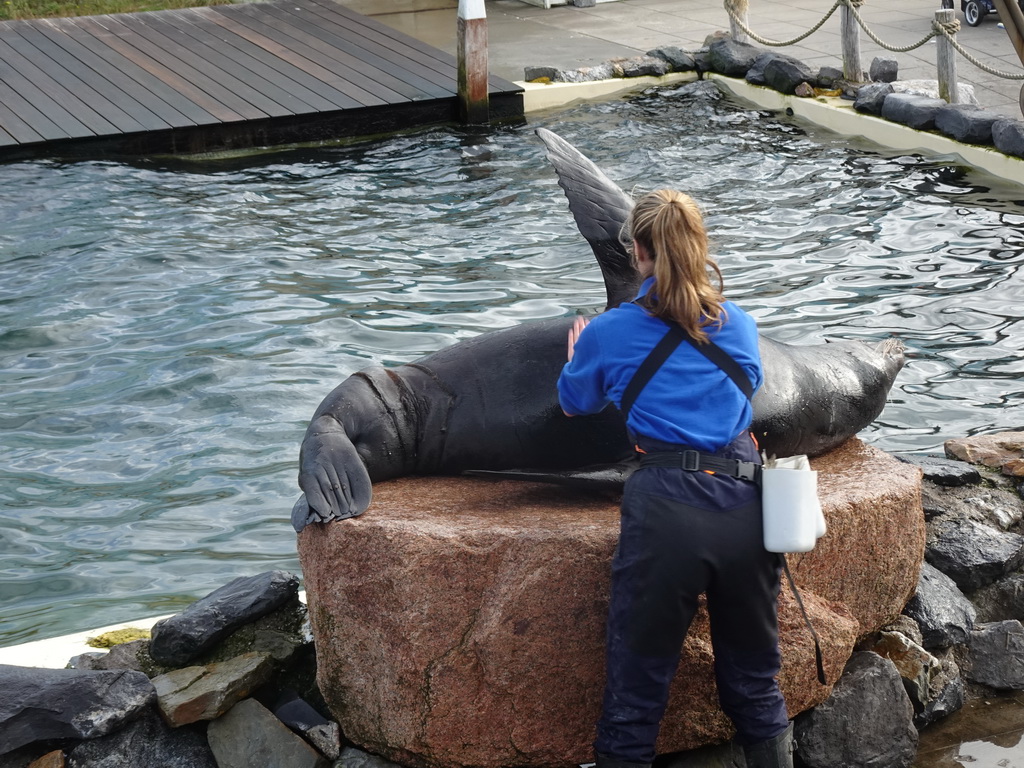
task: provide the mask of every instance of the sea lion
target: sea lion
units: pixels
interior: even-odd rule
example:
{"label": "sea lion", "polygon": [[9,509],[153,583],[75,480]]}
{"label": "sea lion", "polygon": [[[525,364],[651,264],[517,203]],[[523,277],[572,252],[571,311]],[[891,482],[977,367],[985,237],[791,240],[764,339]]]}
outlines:
{"label": "sea lion", "polygon": [[[390,369],[376,366],[352,374],[325,398],[312,417],[301,447],[299,484],[304,493],[292,510],[292,523],[298,532],[307,524],[357,516],[370,505],[373,482],[410,474],[447,474],[532,468],[511,476],[607,486],[620,485],[632,470],[632,452],[621,415],[613,406],[591,416],[566,417],[559,407],[555,383],[566,358],[566,339],[572,316],[531,322],[464,340],[418,360]],[[799,347],[760,337],[764,384],[755,396],[753,430],[765,452],[781,456],[824,453],[860,431],[880,414],[903,359],[903,346],[893,338],[876,345],[847,341]],[[634,297],[640,280],[618,235],[633,205],[628,196],[572,145],[546,129],[538,129],[580,230],[592,247],[605,279],[608,309]]]}

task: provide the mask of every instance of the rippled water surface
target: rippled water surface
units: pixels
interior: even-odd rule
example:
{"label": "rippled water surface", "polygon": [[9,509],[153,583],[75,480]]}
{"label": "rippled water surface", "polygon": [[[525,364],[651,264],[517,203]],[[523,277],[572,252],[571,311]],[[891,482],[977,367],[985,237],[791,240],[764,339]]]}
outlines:
{"label": "rippled water surface", "polygon": [[863,436],[886,450],[934,450],[947,438],[1024,425],[1022,265],[1024,261],[1024,190],[937,160],[885,152],[804,130],[782,118],[673,89],[623,101],[582,107],[481,137],[446,128],[372,143],[201,163],[30,162],[0,167],[0,646],[170,611],[236,576],[276,568],[299,571],[288,513],[296,496],[297,451],[307,420],[321,399],[346,375],[370,363],[398,364],[486,330],[601,306],[604,284],[532,128],[544,124],[579,146],[627,191],[679,185],[704,203],[730,297],[750,309],[767,334],[788,342],[901,337],[912,353],[881,418]]}

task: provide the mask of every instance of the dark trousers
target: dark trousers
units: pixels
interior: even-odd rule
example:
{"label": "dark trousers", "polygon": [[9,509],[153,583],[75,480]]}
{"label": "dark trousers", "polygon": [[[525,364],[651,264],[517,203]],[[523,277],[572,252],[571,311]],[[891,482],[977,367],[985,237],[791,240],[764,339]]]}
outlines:
{"label": "dark trousers", "polygon": [[[636,471],[627,482],[622,503],[620,539],[612,564],[612,589],[608,620],[606,690],[594,749],[603,756],[627,762],[650,763],[684,639],[695,614],[700,593],[706,593],[720,705],[736,726],[738,743],[751,744],[773,738],[788,727],[786,708],[776,680],[781,661],[778,645],[777,603],[780,571],[779,556],[764,550],[759,489],[754,483],[724,476],[669,468],[646,468]],[[717,455],[756,462],[758,453],[746,435]],[[642,440],[644,450],[665,449],[665,445]]]}

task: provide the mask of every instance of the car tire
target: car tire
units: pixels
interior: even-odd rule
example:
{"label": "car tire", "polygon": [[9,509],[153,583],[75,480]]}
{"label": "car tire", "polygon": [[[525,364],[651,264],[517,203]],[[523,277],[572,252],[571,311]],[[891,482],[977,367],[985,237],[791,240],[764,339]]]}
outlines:
{"label": "car tire", "polygon": [[981,5],[979,0],[967,0],[963,11],[966,23],[970,26],[974,27],[978,26],[986,14],[985,10]]}

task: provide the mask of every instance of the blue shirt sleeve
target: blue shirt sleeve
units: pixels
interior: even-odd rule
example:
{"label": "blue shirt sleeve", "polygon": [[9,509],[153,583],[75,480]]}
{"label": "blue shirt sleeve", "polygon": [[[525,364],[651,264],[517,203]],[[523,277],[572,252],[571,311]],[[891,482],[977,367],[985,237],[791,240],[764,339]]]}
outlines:
{"label": "blue shirt sleeve", "polygon": [[605,408],[609,402],[606,395],[604,368],[597,331],[591,322],[583,331],[575,344],[573,360],[565,364],[557,383],[560,405],[567,414],[578,415],[597,413]]}

